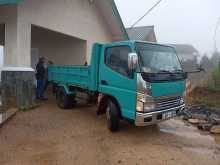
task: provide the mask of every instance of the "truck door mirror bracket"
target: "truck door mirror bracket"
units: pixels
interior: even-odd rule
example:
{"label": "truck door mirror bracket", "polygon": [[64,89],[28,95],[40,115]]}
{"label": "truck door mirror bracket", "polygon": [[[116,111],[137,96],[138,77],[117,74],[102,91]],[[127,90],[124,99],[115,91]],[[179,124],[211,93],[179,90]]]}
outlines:
{"label": "truck door mirror bracket", "polygon": [[200,65],[198,66],[196,71],[194,71],[186,72],[189,74],[198,73],[202,72],[206,72],[206,70],[202,67],[204,66]]}

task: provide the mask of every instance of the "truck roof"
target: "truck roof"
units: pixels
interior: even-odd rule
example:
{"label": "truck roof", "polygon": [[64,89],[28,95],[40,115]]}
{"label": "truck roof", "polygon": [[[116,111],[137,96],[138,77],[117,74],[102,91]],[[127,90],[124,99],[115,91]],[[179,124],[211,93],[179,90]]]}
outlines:
{"label": "truck roof", "polygon": [[109,44],[114,44],[112,45],[122,44],[128,44],[143,43],[157,45],[165,46],[170,47],[176,49],[174,47],[170,45],[157,43],[153,42],[144,41],[136,40],[127,40],[125,41],[118,41],[110,43],[106,43]]}

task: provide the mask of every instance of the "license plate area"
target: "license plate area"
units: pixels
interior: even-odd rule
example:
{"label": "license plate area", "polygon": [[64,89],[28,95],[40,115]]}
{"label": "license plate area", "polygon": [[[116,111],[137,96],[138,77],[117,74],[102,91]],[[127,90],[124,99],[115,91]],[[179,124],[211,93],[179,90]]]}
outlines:
{"label": "license plate area", "polygon": [[166,112],[162,114],[162,118],[163,120],[170,119],[176,117],[176,111],[168,111],[170,112]]}

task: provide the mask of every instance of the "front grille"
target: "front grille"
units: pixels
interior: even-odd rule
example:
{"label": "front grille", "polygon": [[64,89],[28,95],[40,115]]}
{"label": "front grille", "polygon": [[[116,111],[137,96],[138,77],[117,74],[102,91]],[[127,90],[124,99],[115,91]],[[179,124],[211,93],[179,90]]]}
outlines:
{"label": "front grille", "polygon": [[180,106],[180,103],[181,97],[174,97],[170,98],[160,98],[156,99],[156,108],[157,110],[161,110],[173,108]]}

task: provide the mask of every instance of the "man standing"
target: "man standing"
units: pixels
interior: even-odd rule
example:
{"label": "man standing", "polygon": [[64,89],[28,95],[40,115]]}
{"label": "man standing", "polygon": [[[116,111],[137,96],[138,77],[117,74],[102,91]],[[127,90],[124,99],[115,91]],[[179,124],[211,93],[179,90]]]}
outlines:
{"label": "man standing", "polygon": [[40,100],[46,100],[48,99],[44,97],[45,86],[46,82],[46,70],[44,66],[45,60],[45,58],[41,57],[38,62],[37,66],[36,67],[36,73],[37,71],[36,75],[37,83],[36,98]]}

